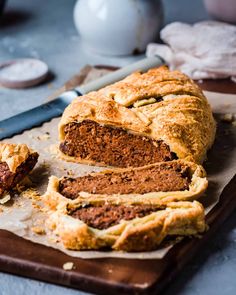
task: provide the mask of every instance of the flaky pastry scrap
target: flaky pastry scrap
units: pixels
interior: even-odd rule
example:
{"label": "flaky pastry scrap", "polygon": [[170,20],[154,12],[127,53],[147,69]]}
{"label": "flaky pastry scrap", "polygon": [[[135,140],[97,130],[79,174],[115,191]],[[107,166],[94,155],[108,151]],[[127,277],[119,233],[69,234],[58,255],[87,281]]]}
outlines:
{"label": "flaky pastry scrap", "polygon": [[2,196],[15,187],[34,167],[37,162],[38,158],[38,153],[29,148],[26,144],[0,143],[0,196]]}

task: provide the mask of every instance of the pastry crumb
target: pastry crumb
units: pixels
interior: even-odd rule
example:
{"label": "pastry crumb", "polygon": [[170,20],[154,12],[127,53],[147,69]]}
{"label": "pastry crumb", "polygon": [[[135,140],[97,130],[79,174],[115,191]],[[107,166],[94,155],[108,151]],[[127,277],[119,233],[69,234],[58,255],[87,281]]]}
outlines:
{"label": "pastry crumb", "polygon": [[0,204],[2,205],[7,203],[11,198],[12,197],[8,194],[9,195],[6,195],[2,198],[0,200]]}
{"label": "pastry crumb", "polygon": [[42,200],[41,199],[41,197],[37,190],[33,188],[30,188],[26,190],[21,193],[21,196],[26,197],[26,198],[38,201]]}
{"label": "pastry crumb", "polygon": [[224,122],[229,123],[233,123],[235,121],[234,118],[234,114],[230,113],[227,113],[221,116],[221,121]]}
{"label": "pastry crumb", "polygon": [[43,141],[47,140],[51,138],[50,135],[50,134],[51,133],[47,132],[44,134],[36,136],[36,139],[42,141]]}
{"label": "pastry crumb", "polygon": [[39,235],[45,235],[46,233],[44,228],[39,226],[36,226],[31,228],[33,232]]}
{"label": "pastry crumb", "polygon": [[60,242],[58,238],[54,237],[50,237],[49,236],[48,241],[53,244],[55,243],[55,244]]}
{"label": "pastry crumb", "polygon": [[41,206],[40,205],[33,202],[32,205],[34,208],[39,210],[40,212]]}
{"label": "pastry crumb", "polygon": [[66,270],[72,270],[74,267],[74,263],[72,262],[67,262],[63,264],[63,269]]}
{"label": "pastry crumb", "polygon": [[73,176],[74,174],[75,173],[71,170],[67,170],[65,169],[68,176]]}

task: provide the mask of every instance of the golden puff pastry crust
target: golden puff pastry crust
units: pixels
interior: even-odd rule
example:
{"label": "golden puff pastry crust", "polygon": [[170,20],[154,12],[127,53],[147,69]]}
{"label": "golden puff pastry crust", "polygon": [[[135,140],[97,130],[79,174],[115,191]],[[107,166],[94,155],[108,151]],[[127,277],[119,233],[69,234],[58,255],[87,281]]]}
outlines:
{"label": "golden puff pastry crust", "polygon": [[29,148],[26,144],[1,143],[0,144],[0,196],[4,195],[18,184],[33,168],[37,162],[38,157],[38,153]]}
{"label": "golden puff pastry crust", "polygon": [[[78,180],[82,180],[87,177],[90,181],[90,188],[92,182],[92,189],[99,185],[100,177],[104,175],[106,177],[111,181],[118,183],[118,192],[114,190],[113,185],[110,186],[112,192],[108,193],[100,193],[95,190],[94,193],[90,191],[86,188],[89,184],[84,183],[85,190],[76,191],[76,197],[72,199],[63,193],[60,188],[61,184],[64,178],[58,178],[54,176],[50,177],[46,193],[43,196],[43,201],[51,210],[55,210],[61,204],[73,204],[77,202],[77,200],[83,199],[91,202],[95,198],[98,200],[106,198],[110,203],[118,201],[122,203],[128,200],[135,202],[141,202],[147,200],[152,203],[166,204],[170,202],[190,200],[195,200],[201,196],[205,191],[208,185],[205,171],[202,166],[194,163],[183,160],[174,160],[176,161],[158,163],[136,168],[123,168],[107,170],[96,173],[92,173],[87,176],[78,177]],[[183,167],[187,171],[189,184],[188,189],[178,191],[169,189],[169,185],[166,178],[170,176],[166,174],[161,175],[162,167],[168,170],[170,166]],[[165,187],[165,191],[160,191],[163,186],[157,187],[157,191],[149,189],[148,192],[138,193],[133,193],[134,189],[135,188],[131,187],[132,193],[120,193],[121,186],[123,185],[127,188],[127,179],[130,180],[130,174],[138,175],[136,179],[137,184],[133,183],[142,190],[144,186],[153,186],[153,181],[157,182],[160,177],[160,184],[167,183],[167,190]],[[70,182],[77,179],[69,178]],[[160,173],[155,174],[155,170],[160,171]],[[149,183],[148,179],[153,177],[154,177]],[[149,173],[141,175],[145,171]],[[146,185],[145,183],[145,179],[147,179]]]}
{"label": "golden puff pastry crust", "polygon": [[[171,202],[164,206],[160,207],[158,201],[156,204],[152,203],[154,211],[142,217],[138,217],[128,220],[121,219],[119,223],[103,229],[94,228],[79,218],[73,217],[73,212],[80,209],[84,210],[85,206],[102,206],[105,204],[110,204],[108,200],[100,200],[95,199],[88,202],[83,200],[77,201],[77,203],[72,205],[61,205],[58,209],[51,214],[47,222],[47,226],[55,233],[66,248],[74,250],[86,250],[109,249],[131,252],[136,251],[148,251],[157,249],[160,244],[168,237],[173,237],[195,235],[204,232],[206,228],[203,206],[198,201],[190,202]],[[132,206],[138,206],[138,202],[130,202],[124,206],[132,211]],[[148,201],[142,202],[141,206],[150,206]],[[115,206],[119,206],[120,199],[116,199]]]}
{"label": "golden puff pastry crust", "polygon": [[[207,150],[209,149],[214,141],[216,126],[209,103],[199,87],[189,78],[178,71],[171,71],[166,67],[153,68],[144,74],[137,72],[114,84],[108,86],[95,92],[91,92],[83,96],[76,98],[65,110],[59,125],[59,138],[62,143],[65,139],[65,127],[71,123],[80,123],[86,120],[90,120],[102,125],[121,128],[133,134],[140,135],[156,140],[161,140],[170,147],[171,152],[175,153],[178,158],[200,163],[205,159]],[[92,159],[84,159],[66,154],[66,160],[96,164]]]}
{"label": "golden puff pastry crust", "polygon": [[15,172],[18,166],[20,166],[34,151],[31,149],[25,144],[20,144],[4,143],[0,143],[0,162],[6,162],[11,172]]}

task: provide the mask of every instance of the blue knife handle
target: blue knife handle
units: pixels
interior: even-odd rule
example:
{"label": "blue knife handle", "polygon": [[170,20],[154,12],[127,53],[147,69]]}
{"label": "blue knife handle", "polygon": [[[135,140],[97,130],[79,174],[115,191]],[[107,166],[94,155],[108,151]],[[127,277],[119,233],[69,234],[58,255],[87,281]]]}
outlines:
{"label": "blue knife handle", "polygon": [[43,123],[61,115],[66,107],[71,101],[74,98],[81,94],[77,91],[72,91],[64,93],[63,96],[59,97],[52,101],[39,106],[19,114],[7,119],[0,121],[0,140],[5,139],[3,138],[8,138],[16,134],[23,132],[25,130],[30,129],[34,127],[39,126]]}

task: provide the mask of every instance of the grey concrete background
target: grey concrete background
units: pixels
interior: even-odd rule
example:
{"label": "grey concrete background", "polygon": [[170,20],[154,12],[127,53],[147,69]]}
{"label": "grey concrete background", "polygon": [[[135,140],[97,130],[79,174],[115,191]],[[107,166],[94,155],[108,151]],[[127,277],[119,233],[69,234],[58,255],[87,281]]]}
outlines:
{"label": "grey concrete background", "polygon": [[[86,51],[83,47],[73,24],[72,14],[75,0],[9,0],[6,9],[5,13],[0,22],[0,62],[19,57],[33,57],[40,58],[48,64],[53,76],[52,80],[34,88],[22,90],[12,90],[0,88],[0,119],[3,119],[43,103],[48,95],[60,86],[86,64],[106,64],[122,66],[141,58],[143,56],[116,58],[102,57]],[[192,261],[176,279],[171,282],[163,294],[170,295],[176,294],[180,295],[196,295],[200,294],[229,295],[236,294],[236,211],[219,230],[214,240],[206,246],[204,250]],[[74,290],[19,277],[7,274],[0,273],[0,295],[23,295],[27,294],[42,295],[56,294],[61,295],[85,294],[85,293]],[[201,0],[164,0],[166,18],[165,23],[176,21],[183,21],[191,23],[209,18],[204,8]]]}

